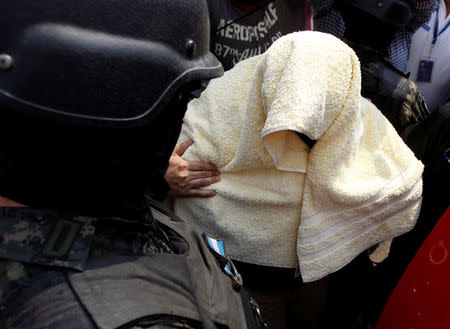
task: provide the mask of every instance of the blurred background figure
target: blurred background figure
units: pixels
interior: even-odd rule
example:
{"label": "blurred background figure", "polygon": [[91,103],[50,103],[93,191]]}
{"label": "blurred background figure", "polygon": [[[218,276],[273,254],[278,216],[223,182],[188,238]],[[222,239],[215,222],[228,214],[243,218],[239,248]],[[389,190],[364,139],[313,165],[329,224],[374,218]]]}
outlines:
{"label": "blurred background figure", "polygon": [[419,1],[388,1],[338,0],[321,1],[309,0],[313,14],[313,29],[333,34],[341,38],[355,50],[361,62],[362,84],[362,95],[372,101],[388,119],[400,134],[407,127],[424,119],[429,113],[423,97],[414,82],[404,73],[406,66],[412,34],[426,21],[437,6],[437,0]]}
{"label": "blurred background figure", "polygon": [[406,71],[411,73],[410,77],[417,85],[424,97],[430,111],[434,111],[450,99],[450,5],[450,0],[440,0],[439,5],[428,21],[421,26],[414,34],[412,38],[409,59],[407,64]]}
{"label": "blurred background figure", "polygon": [[425,168],[423,176],[424,188],[421,212],[416,227],[410,232],[393,240],[388,258],[381,265],[378,281],[374,281],[373,289],[381,294],[377,307],[380,312],[411,260],[446,210],[450,205],[450,198],[447,191],[437,188],[441,183],[450,181],[450,50],[449,46],[450,38],[450,0],[440,0],[436,9],[428,21],[417,30],[412,37],[410,55],[406,70],[417,85],[424,97],[431,114],[421,122],[405,129],[402,136],[407,144],[424,164]]}
{"label": "blurred background figure", "polygon": [[437,0],[372,1],[356,0],[309,0],[313,12],[314,30],[330,33],[340,37],[344,37],[355,42],[364,44],[380,52],[387,57],[393,66],[404,72],[406,68],[412,35],[421,25],[427,21],[437,5]]}
{"label": "blurred background figure", "polygon": [[288,33],[305,29],[305,0],[207,0],[209,9],[211,25],[211,50],[222,63],[225,70],[230,70],[238,61],[264,53],[275,40]]}

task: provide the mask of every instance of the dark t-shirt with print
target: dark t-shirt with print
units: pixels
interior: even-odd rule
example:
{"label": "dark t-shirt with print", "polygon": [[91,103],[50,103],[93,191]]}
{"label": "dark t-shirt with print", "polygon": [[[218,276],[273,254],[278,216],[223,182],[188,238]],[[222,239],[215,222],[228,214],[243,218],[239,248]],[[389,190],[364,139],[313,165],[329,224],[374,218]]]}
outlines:
{"label": "dark t-shirt with print", "polygon": [[279,0],[271,1],[267,1],[261,5],[252,13],[246,16],[228,0],[208,0],[211,24],[211,50],[221,62],[226,70],[232,68],[237,62],[260,54],[266,51],[273,42],[282,36],[291,32],[304,30],[305,24],[305,8],[304,1]]}

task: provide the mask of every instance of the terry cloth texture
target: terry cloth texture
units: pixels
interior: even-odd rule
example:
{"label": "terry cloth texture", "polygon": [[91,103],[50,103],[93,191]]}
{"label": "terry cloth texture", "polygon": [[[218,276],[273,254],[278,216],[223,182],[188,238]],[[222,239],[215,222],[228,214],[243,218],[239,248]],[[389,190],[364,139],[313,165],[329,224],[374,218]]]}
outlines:
{"label": "terry cloth texture", "polygon": [[[388,121],[375,106],[360,96],[360,69],[358,59],[351,48],[334,36],[320,32],[304,31],[289,34],[279,39],[263,54],[241,62],[223,76],[212,81],[200,97],[189,104],[179,141],[193,139],[194,143],[183,156],[188,159],[215,163],[221,172],[221,181],[212,186],[218,194],[211,198],[181,198],[174,201],[174,208],[177,215],[209,234],[225,241],[227,253],[234,259],[255,264],[294,268],[298,265],[304,282],[317,280],[342,267],[367,248],[379,242],[403,234],[414,226],[420,209],[423,165],[405,144]],[[318,142],[311,149],[299,138],[296,131]]]}

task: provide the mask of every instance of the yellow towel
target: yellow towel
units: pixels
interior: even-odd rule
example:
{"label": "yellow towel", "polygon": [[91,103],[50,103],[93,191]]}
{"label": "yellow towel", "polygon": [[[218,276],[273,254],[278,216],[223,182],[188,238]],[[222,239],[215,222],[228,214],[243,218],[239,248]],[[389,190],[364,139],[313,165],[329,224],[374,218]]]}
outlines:
{"label": "yellow towel", "polygon": [[[360,96],[360,71],[358,59],[352,49],[333,36],[319,32],[305,31],[289,34],[279,39],[263,54],[241,62],[219,79],[212,80],[200,98],[189,103],[179,142],[192,138],[194,143],[185,154],[185,159],[216,163],[221,173],[221,181],[211,186],[218,192],[214,198],[183,198],[175,200],[174,208],[177,215],[211,235],[224,240],[228,254],[235,259],[257,264],[284,267],[299,267],[303,280],[307,282],[319,279],[345,265],[365,249],[379,242],[404,233],[413,227],[420,209],[423,165],[414,156],[389,123],[373,104]],[[317,142],[311,150],[294,132],[302,133]]]}

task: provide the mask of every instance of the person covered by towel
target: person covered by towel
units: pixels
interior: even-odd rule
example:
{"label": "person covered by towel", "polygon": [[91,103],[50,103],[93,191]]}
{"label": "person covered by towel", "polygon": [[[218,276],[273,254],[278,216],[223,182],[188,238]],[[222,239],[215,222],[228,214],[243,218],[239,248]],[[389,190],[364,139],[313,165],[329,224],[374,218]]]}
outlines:
{"label": "person covered by towel", "polygon": [[[361,96],[361,76],[358,58],[352,49],[336,37],[320,32],[304,31],[291,33],[277,40],[265,53],[241,62],[219,79],[212,80],[200,97],[189,103],[178,144],[190,140],[195,142],[183,153],[186,160],[214,163],[221,172],[221,180],[213,185],[217,195],[211,198],[177,198],[174,202],[175,213],[210,236],[224,241],[226,251],[243,275],[244,283],[261,306],[266,321],[274,328],[285,328],[294,322],[297,327],[313,328],[317,323],[325,297],[327,275],[340,269],[363,251],[379,242],[402,234],[414,227],[421,205],[423,165],[404,143],[390,123],[373,104]],[[296,318],[290,318],[288,307],[296,307]]]}
{"label": "person covered by towel", "polygon": [[[342,39],[354,49],[361,63],[362,79],[362,95],[370,99],[377,106],[393,125],[399,133],[407,127],[423,120],[429,114],[423,97],[416,86],[404,72],[406,65],[412,33],[422,25],[432,14],[439,2],[435,0],[393,1],[378,4],[365,1],[312,1],[306,6],[314,15],[314,30],[330,33]],[[202,188],[220,180],[220,173],[213,164],[198,162],[189,162],[181,157],[192,142],[187,142],[176,147],[171,157],[165,179],[171,189],[170,194],[177,196],[211,197],[216,193],[211,187],[207,189]],[[255,6],[263,0],[218,1],[224,4]],[[217,46],[220,53],[216,53],[226,69],[231,68],[222,61],[220,56],[223,49],[233,48],[231,44]],[[220,15],[215,14],[216,6],[212,4],[210,11],[213,23]],[[215,36],[211,35],[212,51],[216,51],[214,44]],[[225,34],[222,26],[220,33]],[[276,16],[282,15],[279,10]],[[229,50],[227,56],[232,57]],[[283,16],[283,22],[287,18]]]}

